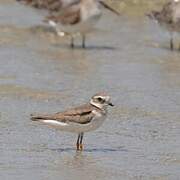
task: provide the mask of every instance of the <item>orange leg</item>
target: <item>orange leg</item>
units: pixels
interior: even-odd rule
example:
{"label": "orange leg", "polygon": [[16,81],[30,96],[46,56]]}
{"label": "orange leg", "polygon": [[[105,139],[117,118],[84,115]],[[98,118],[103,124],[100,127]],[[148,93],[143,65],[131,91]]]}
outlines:
{"label": "orange leg", "polygon": [[83,150],[83,146],[82,142],[83,138],[83,133],[80,133],[78,136],[77,142],[76,145],[77,151],[82,151]]}
{"label": "orange leg", "polygon": [[83,149],[83,144],[80,144],[79,146],[79,150],[82,151]]}
{"label": "orange leg", "polygon": [[81,152],[83,149],[83,145],[82,140],[83,142],[83,137],[84,133],[81,133],[80,140],[80,148]]}
{"label": "orange leg", "polygon": [[76,145],[76,150],[79,151],[80,150],[80,146],[79,142],[81,134],[78,134],[78,137]]}

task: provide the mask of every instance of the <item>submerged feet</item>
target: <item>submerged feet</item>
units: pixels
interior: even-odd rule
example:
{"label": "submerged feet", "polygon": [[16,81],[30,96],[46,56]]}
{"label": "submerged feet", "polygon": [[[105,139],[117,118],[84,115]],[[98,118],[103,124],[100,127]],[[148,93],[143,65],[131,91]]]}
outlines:
{"label": "submerged feet", "polygon": [[[82,38],[82,42],[81,46],[84,50],[86,47],[86,37],[83,33]],[[75,36],[71,35],[71,42],[70,47],[73,49],[75,47],[74,42],[74,37]]]}
{"label": "submerged feet", "polygon": [[75,37],[71,36],[71,44],[70,45],[73,50],[74,47],[74,38]]}
{"label": "submerged feet", "polygon": [[78,151],[82,151],[83,149],[83,144],[77,144],[76,147],[77,152]]}
{"label": "submerged feet", "polygon": [[171,36],[170,43],[170,48],[173,52],[174,48],[173,39]]}
{"label": "submerged feet", "polygon": [[[172,37],[170,40],[170,47],[171,51],[173,51],[175,47],[174,46],[174,42]],[[180,45],[179,43],[178,49],[180,52]]]}
{"label": "submerged feet", "polygon": [[82,48],[86,49],[84,48],[86,48],[85,42],[86,38],[85,35],[82,35]]}

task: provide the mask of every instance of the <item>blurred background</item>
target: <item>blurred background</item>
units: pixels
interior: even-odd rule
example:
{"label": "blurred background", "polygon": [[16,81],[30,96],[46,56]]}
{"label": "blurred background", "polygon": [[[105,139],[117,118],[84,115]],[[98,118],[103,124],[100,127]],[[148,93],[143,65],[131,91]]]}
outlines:
{"label": "blurred background", "polygon": [[[169,50],[169,33],[144,15],[152,10],[160,10],[166,1],[162,0],[106,0],[109,4],[120,12],[120,17],[106,10],[103,11],[103,16],[96,26],[96,30],[87,36],[87,49],[80,48],[81,40],[77,38],[76,43],[77,47],[73,50],[69,48],[69,37],[57,37],[54,32],[47,24],[43,23],[44,13],[39,13],[34,9],[20,4],[14,0],[0,0],[0,145],[0,177],[4,180],[30,180],[34,179],[51,180],[59,179],[68,180],[84,179],[89,180],[100,179],[104,180],[131,179],[136,180],[147,179],[160,180],[179,179],[180,175],[180,130],[180,110],[180,53],[177,49],[179,42],[179,34],[175,34],[175,51]],[[85,134],[85,150],[81,152],[76,152],[74,144],[76,140],[76,135],[58,131],[30,121],[30,114],[42,112],[54,113],[79,104],[88,102],[90,97],[100,91],[104,91],[111,95],[115,107],[109,110],[107,119],[101,128],[94,132]]]}

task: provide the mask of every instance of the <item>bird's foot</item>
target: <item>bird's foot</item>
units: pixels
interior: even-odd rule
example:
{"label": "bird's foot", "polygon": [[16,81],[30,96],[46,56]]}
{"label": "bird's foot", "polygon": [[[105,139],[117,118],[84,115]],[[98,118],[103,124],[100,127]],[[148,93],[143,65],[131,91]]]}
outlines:
{"label": "bird's foot", "polygon": [[86,38],[84,34],[82,37],[82,48],[85,49],[86,47],[86,46],[85,42]]}
{"label": "bird's foot", "polygon": [[83,149],[83,144],[76,144],[76,150],[78,151],[82,151]]}
{"label": "bird's foot", "polygon": [[83,144],[80,144],[79,147],[80,151],[84,150],[83,149]]}
{"label": "bird's foot", "polygon": [[72,50],[73,48],[74,50],[74,44],[72,42],[70,46]]}

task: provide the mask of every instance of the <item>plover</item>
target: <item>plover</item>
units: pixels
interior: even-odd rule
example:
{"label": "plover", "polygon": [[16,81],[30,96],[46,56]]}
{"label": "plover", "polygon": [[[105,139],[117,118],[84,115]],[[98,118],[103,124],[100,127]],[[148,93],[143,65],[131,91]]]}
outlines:
{"label": "plover", "polygon": [[83,150],[83,143],[82,145],[83,137],[84,133],[87,132],[95,130],[101,126],[105,119],[107,114],[107,106],[115,106],[111,103],[110,98],[111,97],[104,93],[98,93],[91,98],[89,103],[67,110],[63,112],[59,112],[54,114],[41,115],[43,114],[35,115],[31,115],[31,119],[34,121],[37,121],[42,123],[59,130],[66,131],[74,133],[77,133],[78,135],[76,146],[77,150]]}
{"label": "plover", "polygon": [[47,10],[49,14],[48,15],[45,19],[44,21],[49,23],[56,31],[58,35],[62,36],[66,35],[70,35],[71,39],[71,46],[73,49],[74,45],[74,38],[77,34],[82,36],[82,47],[85,48],[85,40],[86,40],[85,36],[86,34],[94,29],[93,27],[100,18],[102,14],[100,7],[100,4],[106,8],[119,15],[119,12],[109,6],[102,0],[16,0],[32,6],[39,9],[43,9]]}
{"label": "plover", "polygon": [[[153,11],[149,14],[148,15],[150,18],[155,19],[157,20],[159,24],[170,32],[170,47],[172,51],[174,49],[173,38],[173,33],[176,32],[180,32],[180,0],[172,0],[168,2],[167,2],[163,7],[161,11]],[[180,47],[179,45],[179,49],[180,51]]]}

